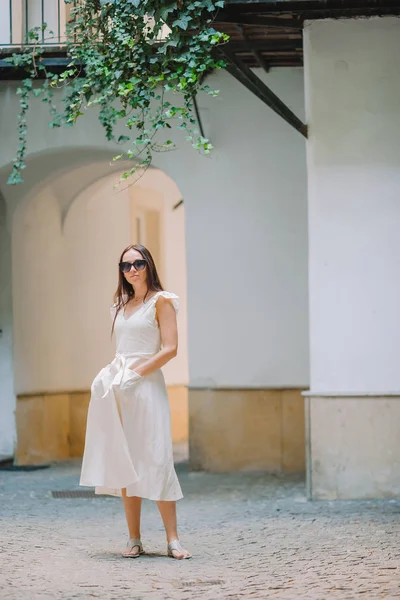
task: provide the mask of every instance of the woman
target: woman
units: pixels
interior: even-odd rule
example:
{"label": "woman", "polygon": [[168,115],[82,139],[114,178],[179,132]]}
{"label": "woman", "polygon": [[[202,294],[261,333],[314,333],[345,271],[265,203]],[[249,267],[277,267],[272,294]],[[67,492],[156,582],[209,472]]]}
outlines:
{"label": "woman", "polygon": [[122,252],[119,264],[119,283],[114,298],[112,331],[116,333],[117,346],[115,359],[98,374],[92,384],[80,485],[96,487],[96,493],[122,496],[129,533],[129,539],[123,557],[135,558],[144,553],[140,533],[140,517],[142,497],[156,501],[166,530],[168,555],[177,559],[191,558],[190,553],[182,547],[178,539],[176,515],[176,500],[182,498],[182,492],[174,469],[168,396],[161,368],[177,354],[177,327],[176,316],[179,300],[177,295],[163,291],[151,253],[142,245],[131,245]]}

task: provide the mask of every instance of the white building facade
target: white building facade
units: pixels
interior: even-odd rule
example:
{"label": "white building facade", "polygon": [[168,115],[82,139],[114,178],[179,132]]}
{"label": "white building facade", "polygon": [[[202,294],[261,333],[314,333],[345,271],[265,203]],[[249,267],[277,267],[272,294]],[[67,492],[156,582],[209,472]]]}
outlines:
{"label": "white building facade", "polygon": [[[304,23],[304,69],[291,67],[254,71],[308,127],[308,141],[225,71],[211,75],[210,85],[220,90],[219,98],[199,97],[199,110],[205,133],[215,146],[211,159],[198,156],[177,133],[178,150],[158,156],[154,166],[141,181],[116,193],[113,186],[119,175],[109,163],[116,150],[106,142],[95,114],[86,114],[74,129],[48,130],[46,113],[39,102],[33,104],[29,124],[29,155],[24,184],[11,188],[6,182],[17,143],[15,82],[0,81],[0,136],[8,142],[0,147],[1,234],[0,353],[0,455],[16,454],[18,462],[36,462],[80,454],[89,386],[94,375],[112,355],[107,312],[116,283],[115,266],[122,248],[141,239],[155,254],[166,288],[182,296],[180,355],[165,371],[174,415],[189,422],[190,465],[194,469],[302,472],[307,464],[308,497],[318,499],[392,497],[400,494],[400,385],[396,346],[400,325],[397,309],[400,291],[396,276],[399,248],[396,232],[399,190],[399,120],[397,106],[400,83],[400,19],[388,16],[368,19],[314,20]],[[177,438],[184,436],[177,425]]]}

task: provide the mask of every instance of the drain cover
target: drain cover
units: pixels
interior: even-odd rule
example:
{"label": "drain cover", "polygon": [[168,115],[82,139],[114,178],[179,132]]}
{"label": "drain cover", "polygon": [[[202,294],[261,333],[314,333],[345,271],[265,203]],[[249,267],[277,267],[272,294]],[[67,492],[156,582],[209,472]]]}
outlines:
{"label": "drain cover", "polygon": [[18,471],[22,472],[29,471],[33,471],[41,469],[49,468],[50,466],[49,464],[33,465],[16,465],[11,461],[0,461],[0,471]]}
{"label": "drain cover", "polygon": [[225,583],[223,580],[219,580],[218,579],[214,580],[205,580],[185,581],[181,582],[181,586],[183,587],[187,587],[206,586],[221,585]]}
{"label": "drain cover", "polygon": [[100,495],[96,495],[93,490],[59,490],[55,491],[51,491],[52,498],[96,498],[105,497]]}

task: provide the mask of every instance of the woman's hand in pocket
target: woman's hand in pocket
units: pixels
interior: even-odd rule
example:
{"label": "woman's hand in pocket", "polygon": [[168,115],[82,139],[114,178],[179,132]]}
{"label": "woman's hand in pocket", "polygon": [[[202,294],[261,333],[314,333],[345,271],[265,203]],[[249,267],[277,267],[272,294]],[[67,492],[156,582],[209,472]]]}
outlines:
{"label": "woman's hand in pocket", "polygon": [[129,367],[129,368],[132,372],[136,374],[140,377],[143,377],[142,366],[144,365],[138,364],[134,364],[130,366]]}

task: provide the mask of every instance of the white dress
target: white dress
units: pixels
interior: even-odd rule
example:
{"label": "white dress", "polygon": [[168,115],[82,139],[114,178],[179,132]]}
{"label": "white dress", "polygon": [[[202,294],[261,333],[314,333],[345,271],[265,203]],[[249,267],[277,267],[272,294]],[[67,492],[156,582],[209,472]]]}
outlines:
{"label": "white dress", "polygon": [[161,336],[156,317],[156,302],[160,296],[170,299],[177,313],[180,299],[174,294],[162,291],[157,293],[126,319],[121,308],[115,322],[116,355],[113,361],[99,372],[93,381],[87,421],[86,437],[80,482],[81,486],[95,486],[97,494],[121,495],[121,488],[126,488],[128,496],[136,496],[153,500],[177,500],[183,497],[174,467],[170,422],[170,412],[166,386],[161,369],[144,376],[135,373],[134,366],[155,355],[161,349]]}

